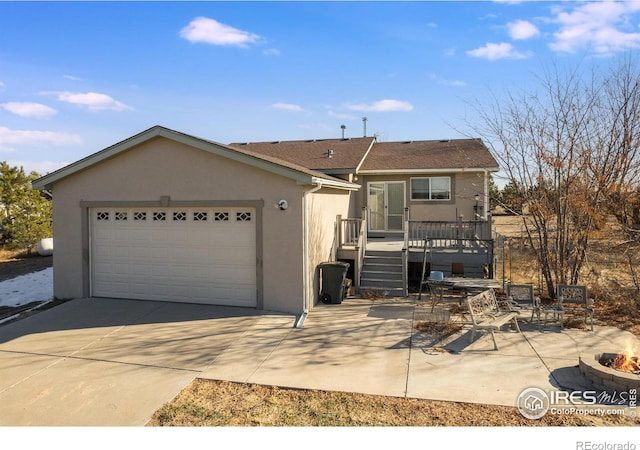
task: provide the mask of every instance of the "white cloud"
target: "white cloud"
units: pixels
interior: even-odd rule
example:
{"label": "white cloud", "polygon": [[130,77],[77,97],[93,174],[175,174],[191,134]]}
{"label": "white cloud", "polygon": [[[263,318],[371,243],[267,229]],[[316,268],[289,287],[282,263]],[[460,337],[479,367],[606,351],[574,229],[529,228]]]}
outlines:
{"label": "white cloud", "polygon": [[29,102],[7,102],[0,105],[5,110],[22,117],[44,118],[54,116],[57,112],[55,109],[39,103]]}
{"label": "white cloud", "polygon": [[121,111],[133,109],[121,102],[120,102],[105,94],[91,92],[85,93],[63,92],[42,92],[43,95],[54,95],[58,100],[86,108],[91,111],[112,110]]}
{"label": "white cloud", "polygon": [[265,50],[262,52],[264,55],[274,56],[278,56],[280,55],[280,51],[278,49],[274,48],[270,48]]}
{"label": "white cloud", "polygon": [[328,112],[327,113],[329,117],[341,119],[351,120],[355,120],[359,117],[349,114],[341,113],[337,113],[332,110],[328,110]]}
{"label": "white cloud", "polygon": [[290,111],[299,112],[304,112],[304,109],[298,105],[289,103],[277,103],[271,104],[272,108]]}
{"label": "white cloud", "polygon": [[185,27],[180,32],[180,36],[185,39],[191,42],[201,42],[214,45],[246,47],[250,44],[254,43],[260,39],[258,35],[223,24],[213,19],[202,17],[198,17],[194,19]]}
{"label": "white cloud", "polygon": [[506,59],[525,59],[530,55],[516,51],[512,44],[506,43],[487,43],[484,47],[480,47],[466,52],[469,56],[491,60]]}
{"label": "white cloud", "polygon": [[360,111],[384,112],[401,111],[409,111],[413,110],[413,106],[408,102],[397,100],[389,99],[382,100],[367,104],[349,104],[345,106],[349,109]]}
{"label": "white cloud", "polygon": [[524,20],[520,20],[508,23],[507,26],[510,37],[515,40],[524,40],[532,38],[540,34],[539,29],[535,25],[528,21]]}
{"label": "white cloud", "polygon": [[428,78],[440,85],[455,87],[463,87],[467,86],[467,82],[460,80],[455,80],[445,79],[440,77],[435,74],[431,73],[432,74],[428,74]]}
{"label": "white cloud", "polygon": [[28,145],[52,145],[56,146],[63,145],[70,145],[83,143],[81,137],[78,135],[61,132],[30,130],[16,130],[0,126],[0,147],[7,151],[13,151],[13,146]]}
{"label": "white cloud", "polygon": [[73,81],[84,81],[83,78],[77,77],[78,76],[68,75],[63,75],[63,78]]}
{"label": "white cloud", "polygon": [[557,16],[551,21],[560,25],[560,30],[553,34],[554,40],[549,46],[553,51],[572,53],[582,49],[589,49],[599,54],[606,54],[640,47],[640,35],[637,31],[637,18],[632,18],[633,14],[640,11],[640,2],[633,1],[625,2],[601,1],[580,4],[570,11],[566,10],[564,5],[553,8]]}
{"label": "white cloud", "polygon": [[4,82],[0,81],[0,90],[4,90],[3,89],[5,86]]}

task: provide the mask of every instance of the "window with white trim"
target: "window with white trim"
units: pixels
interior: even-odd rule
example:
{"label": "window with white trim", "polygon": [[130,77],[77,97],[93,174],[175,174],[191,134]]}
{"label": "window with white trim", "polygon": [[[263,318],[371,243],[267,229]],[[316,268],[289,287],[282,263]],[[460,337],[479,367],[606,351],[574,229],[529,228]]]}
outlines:
{"label": "window with white trim", "polygon": [[431,177],[411,178],[411,201],[429,201],[434,200],[436,201],[451,200],[451,177]]}

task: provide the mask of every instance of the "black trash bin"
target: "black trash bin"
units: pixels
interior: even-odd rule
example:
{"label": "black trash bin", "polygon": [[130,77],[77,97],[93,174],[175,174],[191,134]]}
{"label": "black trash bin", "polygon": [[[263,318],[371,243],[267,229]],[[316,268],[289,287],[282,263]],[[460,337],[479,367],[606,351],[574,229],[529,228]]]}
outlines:
{"label": "black trash bin", "polygon": [[340,304],[344,298],[345,294],[345,284],[347,272],[350,265],[344,262],[327,262],[319,264],[321,275],[321,285],[320,300],[326,304]]}

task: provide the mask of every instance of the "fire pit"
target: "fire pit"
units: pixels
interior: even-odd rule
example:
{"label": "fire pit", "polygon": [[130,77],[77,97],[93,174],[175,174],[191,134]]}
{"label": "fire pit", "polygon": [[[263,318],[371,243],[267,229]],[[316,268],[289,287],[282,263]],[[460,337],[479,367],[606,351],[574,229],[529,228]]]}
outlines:
{"label": "fire pit", "polygon": [[605,366],[620,371],[635,374],[640,374],[640,368],[639,357],[620,353],[616,354],[606,354],[602,354],[599,362]]}
{"label": "fire pit", "polygon": [[628,353],[612,353],[588,354],[584,354],[579,356],[579,367],[584,376],[596,386],[605,390],[624,391],[628,392],[632,389],[640,389],[640,372],[639,357]]}

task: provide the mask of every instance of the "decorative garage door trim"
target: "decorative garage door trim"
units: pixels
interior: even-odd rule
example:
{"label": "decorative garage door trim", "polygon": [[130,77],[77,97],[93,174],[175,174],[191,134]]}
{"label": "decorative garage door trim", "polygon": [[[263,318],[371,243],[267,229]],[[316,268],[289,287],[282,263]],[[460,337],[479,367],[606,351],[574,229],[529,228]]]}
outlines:
{"label": "decorative garage door trim", "polygon": [[[253,224],[255,235],[255,256],[256,260],[255,269],[255,306],[259,309],[263,309],[263,285],[262,262],[263,249],[262,232],[262,211],[264,204],[263,200],[249,201],[244,200],[236,201],[173,201],[168,197],[163,197],[158,201],[82,201],[80,206],[83,210],[82,219],[83,241],[83,295],[88,298],[91,294],[92,272],[91,237],[91,220],[97,220],[97,216],[92,219],[91,214],[97,214],[101,208],[110,213],[109,220],[132,221],[154,220],[154,212],[159,213],[165,212],[164,219],[170,222],[187,220],[191,226],[207,221],[213,226],[217,220],[218,225],[229,225],[224,223],[230,220],[237,221],[250,220]],[[162,215],[158,214],[155,219],[160,222]]]}

